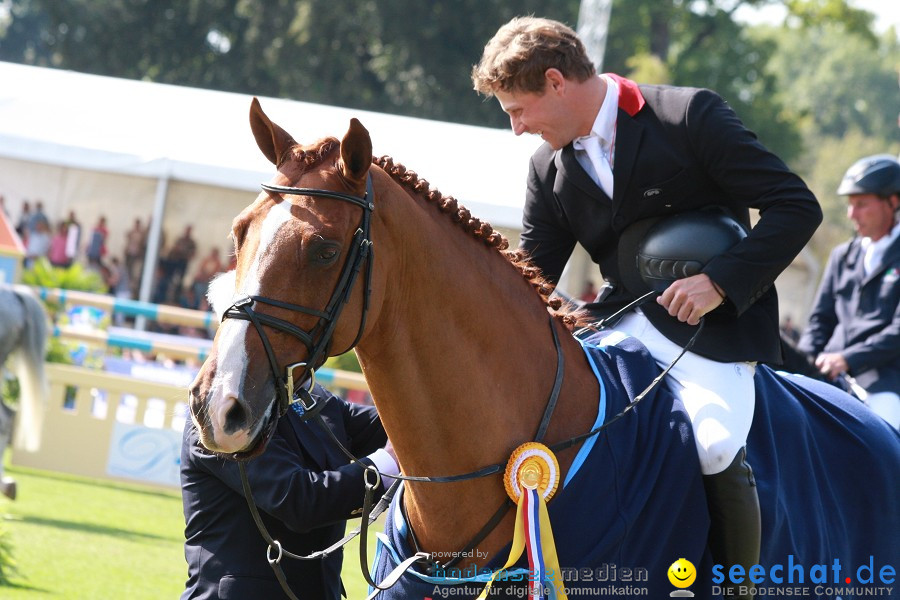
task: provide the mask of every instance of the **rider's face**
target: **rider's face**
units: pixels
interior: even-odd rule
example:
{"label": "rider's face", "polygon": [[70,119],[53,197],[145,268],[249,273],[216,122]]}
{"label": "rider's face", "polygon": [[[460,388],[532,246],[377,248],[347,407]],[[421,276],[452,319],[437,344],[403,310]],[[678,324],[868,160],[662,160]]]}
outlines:
{"label": "rider's face", "polygon": [[555,69],[550,69],[542,92],[508,91],[495,91],[495,96],[503,109],[509,116],[512,130],[517,136],[526,133],[539,135],[554,149],[560,149],[579,136],[579,124],[573,115],[565,88],[573,84],[565,80]]}
{"label": "rider's face", "polygon": [[848,218],[854,223],[857,233],[861,236],[877,240],[888,234],[894,224],[895,212],[899,200],[895,194],[888,201],[873,194],[849,195],[848,202]]}

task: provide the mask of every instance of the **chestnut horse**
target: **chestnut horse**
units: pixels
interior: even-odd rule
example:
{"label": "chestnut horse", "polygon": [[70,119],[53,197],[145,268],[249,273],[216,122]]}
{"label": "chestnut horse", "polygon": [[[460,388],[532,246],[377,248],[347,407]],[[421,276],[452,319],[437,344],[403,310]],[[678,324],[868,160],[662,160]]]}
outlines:
{"label": "chestnut horse", "polygon": [[[614,351],[607,366],[592,364],[580,343],[569,332],[573,317],[558,312],[546,301],[550,290],[524,258],[508,250],[502,235],[388,157],[373,159],[370,135],[355,118],[341,141],[331,137],[303,146],[268,118],[254,98],[250,112],[251,127],[260,150],[278,168],[275,177],[232,224],[237,266],[226,284],[227,318],[218,329],[211,353],[190,389],[191,412],[205,447],[222,455],[249,457],[261,452],[293,386],[328,357],[354,348],[404,474],[425,476],[467,473],[506,460],[518,445],[534,439],[556,380],[560,355],[565,365],[558,401],[543,440],[548,446],[585,433],[626,404],[635,387],[612,375],[622,361]],[[711,565],[705,546],[708,521],[690,427],[675,399],[661,392],[604,432],[597,446],[609,464],[579,469],[577,480],[549,502],[551,520],[574,519],[574,527],[560,529],[556,538],[562,566],[592,566],[634,559],[664,547],[669,552],[626,565],[648,567],[654,594],[672,591],[664,572],[681,555],[693,561],[707,584]],[[408,482],[403,493],[404,518],[420,549],[441,557],[462,550],[507,498],[500,474],[446,484]],[[874,449],[857,450],[855,456],[882,474],[897,470],[900,444],[886,428],[851,406],[852,418],[872,433]],[[771,563],[802,546],[817,558],[843,545],[829,543],[813,554],[812,542],[845,532],[802,531],[809,539],[789,545],[798,532],[781,521],[780,507],[764,519],[764,533],[781,546],[767,546]],[[509,512],[462,562],[461,567],[502,563],[513,532],[513,512]],[[761,488],[761,501],[781,506],[786,488],[793,503],[818,484],[819,466],[804,464],[805,484]],[[807,455],[798,445],[813,443],[801,433],[784,434],[774,417],[759,436],[792,438],[797,445],[769,458],[778,468],[767,469],[763,458],[752,458],[761,475],[775,473],[788,454]],[[896,486],[885,495],[888,534],[897,535]],[[563,481],[575,470],[577,446],[557,453]],[[868,527],[863,538],[878,551],[880,533]],[[780,383],[768,374],[779,395],[795,383]],[[607,488],[588,492],[589,482],[596,477]],[[577,495],[586,505],[581,512],[568,508]],[[758,409],[757,421],[771,416],[766,407]],[[698,597],[717,597],[707,586]]]}
{"label": "chestnut horse", "polygon": [[[486,225],[471,218],[454,200],[423,188],[416,175],[383,159],[373,166],[369,133],[355,120],[342,143],[332,139],[301,147],[254,103],[251,113],[252,128],[264,153],[280,170],[273,183],[330,189],[363,197],[370,170],[375,194],[370,236],[378,246],[372,270],[366,328],[355,349],[373,398],[406,474],[459,474],[504,460],[519,444],[532,438],[554,382],[557,359],[548,324],[547,302],[499,250],[506,241]],[[334,288],[362,210],[350,203],[311,197],[284,197],[265,192],[234,220],[232,232],[237,252],[235,295],[264,296],[308,307],[325,307]],[[211,450],[232,454],[252,444],[271,411],[275,390],[268,362],[249,358],[266,356],[260,339],[246,321],[226,319],[220,328],[209,356],[190,392],[194,414],[209,415],[200,421],[203,443]],[[404,494],[413,528],[425,547],[449,550],[460,549],[506,497],[499,475],[449,485],[410,484]],[[596,418],[599,388],[581,348],[560,322],[555,322],[567,366],[561,396],[545,439],[552,442],[587,432]],[[347,351],[358,332],[365,286],[359,280],[333,334],[332,353]],[[306,359],[289,335],[273,336],[271,344],[282,365]],[[492,553],[510,541],[512,514],[481,545]],[[271,314],[309,331],[316,318],[271,306]],[[570,450],[558,456],[563,473],[575,454]],[[461,226],[448,228],[451,218]]]}

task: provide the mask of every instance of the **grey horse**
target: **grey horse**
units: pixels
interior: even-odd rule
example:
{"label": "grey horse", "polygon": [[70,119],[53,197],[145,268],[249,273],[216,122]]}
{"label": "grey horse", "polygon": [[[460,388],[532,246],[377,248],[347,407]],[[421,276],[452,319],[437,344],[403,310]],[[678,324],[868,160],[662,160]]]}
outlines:
{"label": "grey horse", "polygon": [[[28,451],[36,451],[40,445],[40,436],[47,394],[47,384],[44,371],[44,362],[47,340],[47,319],[43,306],[28,289],[21,286],[0,285],[0,369],[4,366],[8,357],[12,355],[16,358],[13,371],[19,382],[19,420],[15,430],[15,446]],[[16,414],[16,410],[6,405],[0,397],[0,456],[10,441]],[[3,475],[3,461],[0,459],[0,492],[14,500],[16,493],[15,481]]]}

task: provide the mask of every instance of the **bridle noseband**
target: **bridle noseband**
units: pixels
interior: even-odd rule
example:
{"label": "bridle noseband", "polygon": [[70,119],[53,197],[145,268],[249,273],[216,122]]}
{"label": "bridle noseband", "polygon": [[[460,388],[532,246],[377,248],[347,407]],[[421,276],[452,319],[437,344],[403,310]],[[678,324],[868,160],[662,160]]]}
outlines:
{"label": "bridle noseband", "polygon": [[[349,300],[355,283],[364,262],[366,263],[365,284],[359,329],[355,338],[345,352],[356,346],[364,332],[371,288],[373,249],[370,233],[371,216],[374,210],[372,177],[370,172],[367,176],[365,196],[361,197],[320,188],[301,188],[261,184],[262,189],[271,194],[308,196],[335,199],[353,204],[363,209],[359,225],[350,243],[349,252],[330,299],[323,310],[306,307],[256,295],[240,297],[225,312],[222,321],[229,318],[250,321],[261,338],[274,378],[278,413],[273,418],[281,418],[293,402],[300,402],[304,409],[304,419],[313,418],[321,409],[308,392],[313,388],[316,369],[328,358],[335,328],[344,306]],[[265,332],[264,325],[297,338],[307,349],[306,361],[292,363],[285,366],[282,373],[273,348]],[[254,308],[258,303],[314,316],[318,319],[314,327],[306,331],[287,321],[258,311]],[[294,370],[302,366],[305,370],[296,381],[300,382],[309,379],[309,386],[295,390]]]}

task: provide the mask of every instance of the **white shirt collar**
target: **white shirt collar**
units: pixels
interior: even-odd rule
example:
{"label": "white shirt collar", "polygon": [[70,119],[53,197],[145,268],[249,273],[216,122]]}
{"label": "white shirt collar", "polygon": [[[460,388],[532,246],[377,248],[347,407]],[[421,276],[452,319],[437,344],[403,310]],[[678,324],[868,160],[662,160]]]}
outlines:
{"label": "white shirt collar", "polygon": [[866,249],[870,247],[879,248],[885,248],[891,244],[900,234],[900,222],[897,222],[892,228],[889,233],[878,240],[873,242],[870,237],[866,237],[862,238],[861,243],[862,247]]}
{"label": "white shirt collar", "polygon": [[607,84],[606,94],[596,117],[590,134],[600,138],[601,144],[608,147],[612,146],[615,136],[616,125],[618,106],[618,84],[612,79],[606,76],[600,75]]}
{"label": "white shirt collar", "polygon": [[610,78],[603,75],[598,75],[607,83],[606,94],[602,102],[589,134],[575,139],[574,143],[575,149],[583,149],[582,141],[592,137],[599,138],[601,147],[609,149],[613,146],[614,141],[618,106],[618,84]]}
{"label": "white shirt collar", "polygon": [[868,237],[861,238],[861,246],[865,252],[864,257],[864,270],[867,275],[875,268],[880,265],[883,255],[886,250],[900,235],[900,222],[894,225],[889,233],[878,240],[874,241]]}

